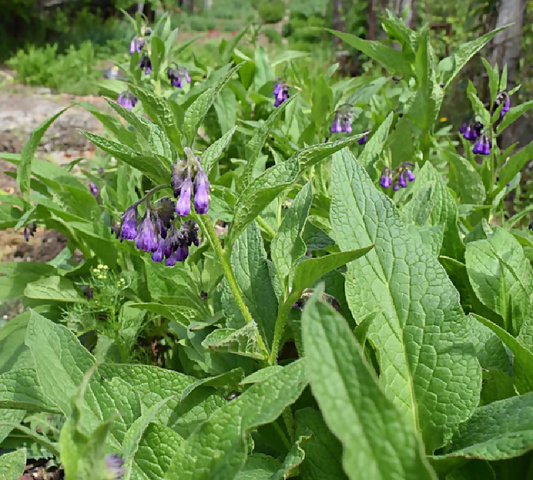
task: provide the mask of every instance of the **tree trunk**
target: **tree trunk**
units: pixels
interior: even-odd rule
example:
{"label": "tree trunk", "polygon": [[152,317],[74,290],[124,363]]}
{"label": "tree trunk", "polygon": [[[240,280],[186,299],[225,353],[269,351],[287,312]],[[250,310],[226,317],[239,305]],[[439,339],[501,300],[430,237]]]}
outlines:
{"label": "tree trunk", "polygon": [[408,9],[407,16],[405,20],[405,25],[409,28],[413,28],[414,24],[414,0],[396,0],[396,14],[401,18],[406,8]]}
{"label": "tree trunk", "polygon": [[[333,5],[332,26],[334,30],[342,31],[341,20],[341,16],[342,0],[333,0]],[[334,43],[337,47],[340,45],[341,41],[338,36],[333,36]]]}
{"label": "tree trunk", "polygon": [[376,15],[374,7],[374,0],[368,0],[368,35],[367,39],[370,40],[375,40],[376,22]]}

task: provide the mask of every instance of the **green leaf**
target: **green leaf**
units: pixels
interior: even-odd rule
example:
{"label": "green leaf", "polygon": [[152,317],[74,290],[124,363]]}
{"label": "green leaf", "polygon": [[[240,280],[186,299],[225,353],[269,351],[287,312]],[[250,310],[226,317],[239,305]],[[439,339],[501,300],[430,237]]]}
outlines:
{"label": "green leaf", "polygon": [[461,156],[451,151],[444,151],[444,155],[448,159],[449,167],[449,184],[457,193],[460,203],[466,204],[483,205],[486,197],[486,191],[481,176],[471,163]]}
{"label": "green leaf", "polygon": [[205,151],[201,157],[201,164],[208,176],[212,169],[231,141],[233,135],[237,127],[235,126],[227,132],[220,138],[215,142],[210,145]]}
{"label": "green leaf", "polygon": [[[417,180],[412,187],[413,197],[404,208],[404,214],[409,218],[411,218],[422,227],[427,222],[428,225],[444,224],[444,239],[441,254],[461,261],[464,256],[464,245],[460,235],[457,222],[458,220],[458,213],[457,206],[453,197],[444,183],[442,177],[435,169],[430,162],[426,162],[424,166],[418,173]],[[427,219],[422,224],[415,220],[418,216],[414,213],[424,211],[427,211]]]}
{"label": "green leaf", "polygon": [[533,141],[516,153],[508,159],[501,169],[499,173],[498,185],[493,194],[493,198],[504,189],[505,189],[507,184],[516,176],[533,157]]}
{"label": "green leaf", "polygon": [[2,476],[1,479],[4,480],[17,480],[23,475],[26,464],[26,450],[17,450],[10,453],[7,453],[1,456],[0,457],[0,472]]}
{"label": "green leaf", "polygon": [[302,234],[309,212],[312,200],[312,182],[310,181],[301,190],[295,198],[291,207],[285,215],[281,224],[276,234],[271,243],[271,256],[275,266],[278,277],[282,285],[287,286],[287,279],[298,261],[306,252],[306,246],[302,238]]}
{"label": "green leaf", "polygon": [[272,480],[283,480],[298,475],[299,471],[299,467],[305,458],[305,453],[303,446],[308,442],[311,437],[311,433],[309,431],[307,434],[299,436],[289,452],[286,456],[282,465],[270,478]]}
{"label": "green leaf", "polygon": [[209,480],[214,478],[227,479],[234,478],[243,466],[246,459],[247,446],[246,441],[248,433],[259,426],[273,422],[281,413],[299,397],[307,383],[302,360],[292,363],[260,383],[253,385],[244,393],[215,412],[184,442],[180,446],[164,479],[170,480],[178,477],[182,480]]}
{"label": "green leaf", "polygon": [[385,67],[391,74],[398,74],[402,76],[407,80],[412,76],[412,69],[410,65],[403,56],[402,52],[387,46],[379,41],[364,40],[353,35],[333,30],[325,29],[335,35],[348,44],[359,50]]}
{"label": "green leaf", "polygon": [[520,456],[533,448],[533,392],[524,395],[495,402],[477,409],[469,420],[463,423],[453,437],[447,451],[449,456],[464,456],[468,458],[477,458],[489,460],[500,460]]}
{"label": "green leaf", "polygon": [[252,454],[247,458],[246,463],[242,469],[235,478],[235,480],[271,480],[272,475],[276,473],[281,467],[281,463],[272,457],[262,454]]}
{"label": "green leaf", "polygon": [[164,60],[165,53],[166,47],[162,40],[159,36],[153,35],[151,38],[151,53],[150,57],[152,65],[152,70],[154,73],[154,78],[157,79],[160,73],[160,68]]}
{"label": "green leaf", "polygon": [[531,296],[533,292],[533,270],[521,246],[514,236],[502,228],[495,228],[493,234],[486,240],[481,240],[468,243],[466,250],[466,266],[470,282],[477,296],[484,305],[503,317],[505,329],[515,336],[519,333],[523,323],[531,316]]}
{"label": "green leaf", "polygon": [[54,115],[49,118],[31,132],[29,141],[25,144],[21,153],[20,162],[17,171],[17,182],[21,192],[24,196],[29,196],[30,192],[30,180],[32,168],[32,161],[41,140],[46,131],[57,118],[70,107],[66,107]]}
{"label": "green leaf", "polygon": [[255,322],[250,322],[240,329],[236,330],[227,328],[220,329],[216,329],[206,337],[202,343],[203,347],[222,353],[230,353],[259,360],[265,360],[267,356],[266,352],[258,346],[258,329]]}
{"label": "green leaf", "polygon": [[474,318],[493,331],[511,351],[514,355],[513,368],[514,381],[518,391],[521,394],[533,391],[533,353],[526,348],[522,343],[500,327],[494,323],[476,314],[471,314]]}
{"label": "green leaf", "polygon": [[302,323],[306,368],[312,390],[327,424],[343,445],[343,467],[349,478],[360,479],[360,472],[364,470],[366,478],[383,479],[413,478],[420,479],[437,479],[424,457],[422,443],[418,438],[411,418],[398,408],[383,391],[373,370],[367,363],[361,348],[357,343],[345,320],[330,306],[320,300],[322,291],[318,289],[307,303],[302,314]]}
{"label": "green leaf", "polygon": [[205,386],[222,387],[226,389],[230,389],[234,386],[236,387],[243,378],[244,372],[242,368],[239,367],[216,376],[200,379],[182,391],[180,401],[183,401],[192,391],[201,386]]}
{"label": "green leaf", "polygon": [[270,349],[272,342],[276,318],[277,298],[271,280],[267,262],[267,256],[257,224],[253,222],[236,241],[231,252],[231,263],[237,283],[247,306],[256,323],[262,338]]}
{"label": "green leaf", "polygon": [[446,83],[444,88],[448,87],[455,77],[471,58],[480,50],[500,31],[508,27],[507,26],[500,28],[481,36],[470,42],[461,45],[453,55],[442,60],[438,67],[440,71],[445,62],[451,64],[452,67],[450,73],[446,77]]}
{"label": "green leaf", "polygon": [[131,125],[147,140],[150,132],[150,127],[148,122],[138,116],[132,111],[124,107],[116,102],[116,101],[106,97],[104,97],[107,103],[123,118]]}
{"label": "green leaf", "polygon": [[261,382],[263,381],[275,373],[281,370],[283,367],[276,365],[263,368],[257,371],[243,379],[240,383],[241,385]]}
{"label": "green leaf", "polygon": [[128,83],[128,87],[131,91],[142,103],[144,109],[153,122],[163,129],[172,144],[181,155],[183,148],[181,134],[176,124],[175,118],[169,105],[168,100],[138,86]]}
{"label": "green leaf", "polygon": [[419,426],[428,453],[442,446],[457,424],[469,417],[478,403],[481,384],[481,373],[479,363],[473,353],[467,323],[459,302],[459,296],[438,260],[432,255],[408,232],[391,200],[377,189],[364,170],[349,151],[345,150],[334,156],[332,179],[334,186],[330,216],[340,250],[351,250],[375,243],[375,248],[366,255],[348,265],[346,277],[346,298],[356,321],[372,313],[377,307],[382,308],[370,327],[369,337],[380,358],[381,384],[401,414]]}
{"label": "green leaf", "polygon": [[230,89],[223,89],[216,98],[213,105],[217,115],[222,135],[226,133],[236,125],[237,101],[234,92]]}
{"label": "green leaf", "polygon": [[428,251],[436,257],[438,257],[442,248],[444,225],[436,225],[428,227],[421,227],[417,225],[409,225],[408,230],[410,234],[426,247]]}
{"label": "green leaf", "polygon": [[328,428],[323,419],[321,413],[311,408],[305,408],[296,412],[296,435],[298,436],[305,432],[311,432],[312,436],[303,446],[305,453],[305,458],[300,468],[302,478],[316,480],[344,480],[348,478],[344,472],[342,466],[342,447],[339,441]]}
{"label": "green leaf", "polygon": [[333,95],[331,89],[326,82],[323,76],[320,75],[312,93],[312,100],[311,115],[318,129],[323,128],[325,122],[330,114],[332,109]]}
{"label": "green leaf", "polygon": [[479,98],[477,94],[477,91],[472,82],[469,79],[467,90],[467,95],[471,102],[472,108],[477,116],[478,115],[484,125],[491,125],[491,115],[483,103]]}
{"label": "green leaf", "polygon": [[202,93],[189,107],[185,113],[184,120],[184,132],[189,146],[192,146],[199,127],[211,107],[221,91],[226,85],[234,74],[240,69],[243,64],[242,63],[235,66],[211,88]]}
{"label": "green leaf", "polygon": [[86,299],[80,294],[73,283],[65,277],[53,276],[44,278],[28,284],[24,291],[24,295],[28,298],[66,302],[86,303]]}
{"label": "green leaf", "polygon": [[370,170],[381,154],[384,145],[388,137],[394,114],[391,112],[378,128],[367,143],[366,143],[362,152],[358,160],[360,164],[364,166],[367,171],[370,172]]}
{"label": "green leaf", "polygon": [[276,107],[267,119],[259,128],[255,134],[246,145],[245,148],[247,163],[240,179],[240,183],[242,187],[246,187],[252,181],[253,173],[255,169],[256,162],[266,141],[271,130],[282,113],[297,97],[297,95],[293,95],[288,101],[284,102],[277,108]]}
{"label": "green leaf", "polygon": [[26,411],[18,409],[17,410],[7,409],[0,409],[0,443],[2,443],[15,428],[14,425],[20,425],[26,415]]}
{"label": "green leaf", "polygon": [[500,135],[506,128],[532,108],[533,108],[533,100],[511,108],[506,114],[505,114],[502,121],[498,126],[496,130],[496,135]]}

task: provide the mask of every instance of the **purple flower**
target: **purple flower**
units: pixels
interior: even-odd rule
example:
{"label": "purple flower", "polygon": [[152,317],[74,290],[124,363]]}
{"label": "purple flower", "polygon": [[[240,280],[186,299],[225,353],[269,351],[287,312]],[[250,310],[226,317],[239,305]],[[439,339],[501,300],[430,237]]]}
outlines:
{"label": "purple flower", "polygon": [[167,230],[171,227],[171,223],[174,218],[174,213],[175,206],[174,202],[168,198],[164,198],[159,200],[155,209],[155,213],[157,214],[157,221],[159,228],[159,232],[162,238],[166,238],[167,234]]}
{"label": "purple flower", "polygon": [[473,141],[477,139],[481,134],[482,128],[483,130],[483,126],[484,125],[479,122],[475,122],[472,124],[468,125],[463,136],[466,140]]}
{"label": "purple flower", "polygon": [[411,182],[415,180],[415,174],[408,168],[406,168],[406,172],[408,181]]}
{"label": "purple flower", "polygon": [[128,208],[123,215],[123,222],[120,235],[121,239],[132,240],[136,239],[137,233],[137,225],[138,215],[137,206]]}
{"label": "purple flower", "polygon": [[25,226],[24,231],[24,237],[26,242],[28,242],[30,236],[33,237],[37,227],[35,220],[34,222],[30,223],[29,225]]}
{"label": "purple flower", "polygon": [[188,70],[187,68],[184,68],[184,73],[183,71],[184,77],[185,79],[188,84],[192,83],[191,82],[191,79],[189,75]]}
{"label": "purple flower", "polygon": [[188,176],[181,187],[179,199],[176,205],[176,213],[181,216],[185,216],[189,215],[191,207],[191,195],[193,186],[192,181],[190,176]]}
{"label": "purple flower", "polygon": [[141,58],[139,66],[140,70],[144,70],[144,72],[147,76],[151,71],[151,67],[152,68],[150,57],[147,55],[143,55]]}
{"label": "purple flower", "polygon": [[155,252],[159,245],[158,236],[156,232],[156,226],[154,222],[152,217],[152,213],[148,210],[140,221],[139,228],[135,244],[137,249],[142,250],[146,252]]}
{"label": "purple flower", "polygon": [[139,54],[140,53],[145,44],[145,40],[144,37],[139,37],[135,36],[131,41],[130,46],[130,54],[133,54],[136,50]]}
{"label": "purple flower", "polygon": [[90,182],[89,185],[89,190],[92,196],[97,197],[99,190],[97,186],[92,182]]}
{"label": "purple flower", "polygon": [[368,135],[366,135],[364,136],[358,140],[358,144],[360,145],[364,145],[368,140]]}
{"label": "purple flower", "polygon": [[165,251],[165,241],[164,239],[160,239],[156,251],[152,253],[152,261],[159,263],[163,260]]}
{"label": "purple flower", "polygon": [[393,190],[395,191],[399,190],[399,185],[398,181],[395,181],[393,186]]}
{"label": "purple flower", "polygon": [[467,130],[468,126],[467,122],[463,123],[461,127],[459,129],[459,133],[461,134],[465,134]]}
{"label": "purple flower", "polygon": [[180,69],[175,69],[169,68],[167,71],[167,76],[171,82],[171,86],[181,88],[182,86],[182,75],[179,70]]}
{"label": "purple flower", "polygon": [[495,100],[492,112],[493,114],[503,103],[502,109],[500,114],[500,118],[502,118],[510,109],[510,98],[507,92],[503,91],[502,92],[498,92],[498,93]]}
{"label": "purple flower", "polygon": [[350,121],[347,119],[346,118],[343,127],[343,131],[345,131],[347,133],[352,133],[352,127]]}
{"label": "purple flower", "polygon": [[273,92],[275,97],[275,101],[274,106],[277,107],[289,99],[290,96],[288,91],[289,87],[288,85],[281,81],[276,84],[276,85]]}
{"label": "purple flower", "polygon": [[210,185],[204,170],[199,170],[195,178],[195,185],[194,204],[196,213],[201,214],[205,214],[208,212],[209,202],[209,187]]}
{"label": "purple flower", "polygon": [[389,167],[385,166],[382,171],[382,172],[380,180],[380,184],[383,188],[388,189],[392,183],[392,173]]}
{"label": "purple flower", "polygon": [[120,94],[117,99],[117,103],[121,105],[123,107],[129,110],[132,110],[138,101],[138,99],[131,93],[127,91],[125,91]]}
{"label": "purple flower", "polygon": [[475,142],[474,146],[473,151],[474,154],[485,155],[490,155],[490,150],[492,146],[492,143],[490,138],[485,135],[483,135]]}
{"label": "purple flower", "polygon": [[510,109],[510,99],[511,98],[507,97],[504,103],[504,105],[502,109],[501,116],[503,117],[505,113],[508,113]]}
{"label": "purple flower", "polygon": [[341,122],[340,118],[338,114],[336,114],[332,124],[331,129],[330,129],[332,133],[339,133],[342,131],[341,126]]}
{"label": "purple flower", "polygon": [[113,480],[122,480],[124,475],[126,472],[123,467],[124,461],[118,454],[110,454],[105,456],[106,469],[108,474],[109,474]]}
{"label": "purple flower", "polygon": [[406,185],[406,180],[404,171],[402,171],[399,173],[399,177],[398,182],[401,188],[406,188],[407,184]]}
{"label": "purple flower", "polygon": [[174,191],[174,195],[176,198],[179,196],[182,186],[185,181],[186,177],[189,176],[188,169],[188,165],[186,160],[181,160],[179,158],[173,168],[171,175],[171,186]]}

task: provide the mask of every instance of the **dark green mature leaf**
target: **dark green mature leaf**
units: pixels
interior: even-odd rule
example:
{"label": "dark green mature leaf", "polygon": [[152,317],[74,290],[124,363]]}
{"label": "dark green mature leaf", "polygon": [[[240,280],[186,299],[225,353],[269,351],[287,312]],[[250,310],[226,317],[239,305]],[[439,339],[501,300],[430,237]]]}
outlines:
{"label": "dark green mature leaf", "polygon": [[268,354],[258,345],[258,335],[259,331],[255,322],[250,322],[243,327],[237,330],[228,328],[217,329],[207,336],[202,343],[203,347],[222,353],[230,353],[259,360],[265,360]]}
{"label": "dark green mature leaf", "polygon": [[370,57],[380,63],[391,73],[403,76],[407,79],[412,76],[412,69],[410,64],[404,57],[402,52],[387,46],[379,41],[364,40],[353,35],[333,30],[325,29],[338,37],[342,40]]}
{"label": "dark green mature leaf", "polygon": [[43,136],[53,122],[64,112],[71,107],[66,107],[46,120],[34,130],[33,130],[27,143],[25,144],[21,153],[20,162],[17,171],[17,180],[20,190],[23,195],[29,196],[30,192],[30,180],[32,168],[32,161],[36,151]]}
{"label": "dark green mature leaf", "polygon": [[523,115],[530,109],[533,108],[533,99],[532,101],[526,102],[522,104],[515,107],[510,108],[509,112],[507,112],[503,118],[502,122],[498,125],[496,131],[496,135],[500,135],[503,131],[506,128]]}
{"label": "dark green mature leaf", "polygon": [[144,109],[148,115],[158,126],[162,128],[177,151],[181,154],[183,149],[181,134],[177,127],[175,118],[166,99],[138,86],[131,84],[127,84],[132,93],[142,102]]}
{"label": "dark green mature leaf", "polygon": [[243,466],[247,456],[247,434],[254,428],[274,421],[290,405],[299,397],[307,383],[302,360],[292,363],[260,383],[254,385],[239,397],[218,410],[191,435],[178,449],[164,479],[170,480],[178,477],[182,480],[209,480],[213,478],[227,479],[234,478]]}
{"label": "dark green mature leaf", "polygon": [[342,466],[342,447],[339,441],[328,428],[324,421],[320,412],[310,408],[305,408],[296,412],[296,435],[298,436],[305,432],[311,432],[312,436],[303,446],[305,453],[305,458],[300,468],[302,478],[309,480],[344,480],[348,478],[344,472]]}
{"label": "dark green mature leaf", "polygon": [[320,75],[315,85],[312,95],[312,102],[311,115],[317,126],[317,130],[323,128],[325,122],[330,114],[332,109],[333,95],[331,89],[326,82],[324,76]]}
{"label": "dark green mature leaf", "polygon": [[201,156],[201,162],[202,166],[207,174],[208,175],[222,154],[229,144],[235,131],[237,127],[235,126],[227,132],[219,139],[215,142],[210,145]]}
{"label": "dark green mature leaf", "polygon": [[104,97],[107,103],[123,118],[131,125],[147,140],[150,132],[150,128],[147,121],[144,120],[138,116],[131,110],[127,109],[110,98]]}
{"label": "dark green mature leaf", "polygon": [[532,142],[508,159],[501,169],[499,173],[498,185],[493,194],[494,197],[505,188],[507,184],[512,180],[533,157],[533,142]]}
{"label": "dark green mature leaf", "polygon": [[333,177],[334,188],[330,216],[340,250],[352,250],[374,243],[376,247],[366,255],[348,265],[346,277],[346,297],[354,318],[359,321],[378,308],[382,309],[370,327],[369,338],[379,353],[382,385],[400,412],[420,427],[428,453],[442,446],[456,425],[468,418],[478,403],[481,384],[480,367],[472,349],[467,323],[459,302],[459,296],[439,262],[407,231],[392,201],[378,190],[348,150],[334,156]]}
{"label": "dark green mature leaf", "polygon": [[302,435],[298,438],[285,458],[283,463],[280,467],[270,478],[270,480],[283,480],[298,475],[299,471],[298,468],[305,459],[305,453],[303,446],[308,442],[311,437],[311,433],[307,432],[306,434]]}
{"label": "dark green mature leaf", "polygon": [[409,233],[419,240],[435,257],[438,257],[442,248],[444,227],[443,225],[435,225],[428,227],[421,227],[417,225],[409,225],[408,228]]}
{"label": "dark green mature leaf", "polygon": [[170,174],[170,163],[166,164],[161,161],[159,157],[153,156],[147,156],[141,155],[123,144],[117,143],[86,131],[80,132],[97,146],[106,152],[136,168],[155,182],[159,184],[169,182]]}
{"label": "dark green mature leaf", "polygon": [[269,456],[262,454],[253,454],[248,457],[245,465],[235,478],[235,480],[271,480],[272,475],[281,468],[281,463],[277,460]]}
{"label": "dark green mature leaf", "polygon": [[275,266],[277,275],[282,285],[287,285],[286,280],[289,275],[298,261],[306,252],[306,246],[301,235],[307,219],[312,200],[312,182],[308,182],[295,198],[291,207],[285,215],[281,224],[276,234],[271,243],[271,256]]}
{"label": "dark green mature leaf", "polygon": [[364,470],[367,478],[384,479],[412,478],[421,479],[437,479],[424,457],[422,444],[417,435],[411,416],[400,410],[384,393],[372,368],[366,361],[364,354],[345,321],[333,308],[320,300],[321,293],[319,289],[306,304],[302,317],[302,325],[306,367],[312,390],[329,427],[344,446],[343,467],[349,478],[360,479],[360,472]]}
{"label": "dark green mature leaf", "polygon": [[455,77],[471,58],[480,50],[500,31],[508,27],[505,26],[481,36],[470,42],[461,45],[455,53],[449,57],[443,59],[439,65],[439,70],[443,71],[443,67],[447,64],[451,66],[450,73],[446,75],[445,85],[444,88],[448,87]]}
{"label": "dark green mature leaf", "polygon": [[505,327],[512,335],[518,335],[523,324],[531,315],[531,296],[533,292],[533,269],[525,256],[522,248],[514,236],[502,228],[495,228],[493,234],[486,240],[481,240],[468,243],[466,250],[466,266],[471,285],[477,296],[485,306],[497,313],[503,318]]}
{"label": "dark green mature leaf", "polygon": [[17,450],[0,456],[0,472],[2,475],[2,480],[17,480],[23,475],[26,464],[26,450]]}
{"label": "dark green mature leaf", "polygon": [[24,295],[29,298],[55,301],[68,302],[85,303],[87,300],[79,292],[71,281],[64,277],[54,276],[44,278],[28,284],[24,291]]}
{"label": "dark green mature leaf", "polygon": [[468,458],[477,458],[489,460],[500,460],[520,456],[533,448],[533,392],[527,394],[495,402],[477,409],[471,417],[459,427],[446,450],[449,456],[464,456]]}
{"label": "dark green mature leaf", "polygon": [[274,327],[276,322],[277,300],[270,276],[267,261],[267,255],[263,245],[263,241],[256,223],[252,222],[235,243],[231,255],[231,263],[235,273],[235,277],[242,293],[244,300],[254,319],[265,343],[270,349],[274,333]]}
{"label": "dark green mature leaf", "polygon": [[[430,162],[426,162],[424,166],[418,174],[417,179],[412,188],[413,196],[412,200],[405,206],[404,210],[407,214],[412,216],[415,212],[425,208],[430,205],[431,207],[427,221],[427,225],[435,225],[444,224],[444,240],[441,254],[461,261],[464,256],[464,245],[460,235],[457,223],[458,219],[458,215],[457,206],[453,197],[449,191],[441,176],[435,169]],[[431,186],[430,190],[427,189]]]}
{"label": "dark green mature leaf", "polygon": [[365,145],[363,151],[359,157],[358,161],[364,166],[366,170],[370,172],[370,170],[381,154],[384,145],[387,139],[394,115],[393,113],[390,113]]}
{"label": "dark green mature leaf", "polygon": [[243,64],[242,62],[234,67],[211,88],[202,93],[190,106],[185,113],[184,120],[184,132],[189,146],[192,146],[199,127],[205,116],[215,101],[221,91],[226,85],[234,74],[240,69]]}
{"label": "dark green mature leaf", "polygon": [[459,198],[459,202],[464,204],[481,205],[484,203],[486,196],[486,191],[481,176],[471,163],[461,156],[451,151],[445,151],[444,154],[448,160],[449,164],[449,175],[450,179],[449,184],[456,192]]}

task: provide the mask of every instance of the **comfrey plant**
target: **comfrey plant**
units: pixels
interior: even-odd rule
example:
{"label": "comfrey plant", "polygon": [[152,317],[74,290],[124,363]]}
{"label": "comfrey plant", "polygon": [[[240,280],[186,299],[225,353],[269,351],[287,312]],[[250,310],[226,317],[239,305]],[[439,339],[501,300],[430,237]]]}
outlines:
{"label": "comfrey plant", "polygon": [[275,86],[273,92],[275,99],[274,107],[278,107],[285,102],[290,98],[289,91],[289,87],[286,83],[279,79]]}
{"label": "comfrey plant", "polygon": [[187,83],[191,84],[191,79],[189,75],[186,67],[180,67],[175,64],[174,68],[169,68],[167,71],[167,76],[170,81],[171,86],[175,87],[182,88],[183,84],[183,78]]}
{"label": "comfrey plant", "polygon": [[[133,112],[108,101],[121,118],[91,109],[106,127],[105,135],[82,133],[115,162],[99,177],[95,167],[77,172],[34,158],[35,147],[51,120],[37,130],[21,155],[5,156],[16,165],[21,197],[1,195],[4,228],[37,225],[60,230],[69,240],[66,249],[50,263],[16,262],[0,266],[9,287],[0,291],[6,298],[21,296],[29,309],[0,329],[0,470],[22,475],[28,454],[50,459],[69,480],[126,478],[211,480],[244,478],[474,480],[483,472],[487,478],[529,478],[532,442],[528,414],[533,404],[533,359],[531,301],[533,297],[532,238],[527,229],[528,210],[507,211],[504,206],[524,193],[519,172],[532,157],[533,147],[503,149],[501,135],[533,102],[506,110],[506,74],[489,65],[490,102],[482,103],[472,85],[466,90],[473,107],[472,140],[456,135],[440,122],[442,99],[463,65],[491,39],[495,32],[461,46],[456,54],[437,62],[426,32],[407,31],[402,20],[389,15],[383,27],[402,50],[342,33],[337,34],[387,69],[389,76],[368,82],[334,78],[335,65],[312,76],[304,56],[285,68],[282,56],[270,65],[263,47],[245,59],[228,43],[221,44],[221,58],[243,60],[237,65],[206,65],[206,80],[178,90],[164,79],[176,55],[163,20],[150,35],[153,70],[148,78],[138,69],[139,51],[133,53],[128,80],[123,87],[140,99]],[[345,131],[325,143],[336,106],[350,103],[352,134]],[[275,107],[264,98],[281,72],[296,93]],[[491,140],[489,155],[475,156],[470,142]],[[257,31],[244,29],[237,40],[247,35],[252,45]],[[91,180],[100,189],[96,199],[86,187]],[[91,324],[75,320],[91,311]]]}

